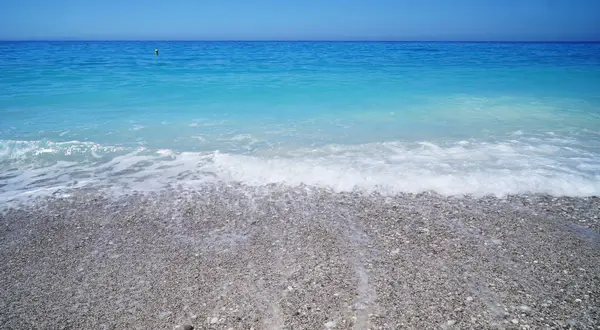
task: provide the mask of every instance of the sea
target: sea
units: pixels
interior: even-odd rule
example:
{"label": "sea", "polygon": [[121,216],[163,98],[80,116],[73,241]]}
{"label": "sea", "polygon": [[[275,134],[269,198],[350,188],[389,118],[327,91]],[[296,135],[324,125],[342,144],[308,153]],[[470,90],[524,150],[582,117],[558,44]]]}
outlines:
{"label": "sea", "polygon": [[335,192],[359,192],[389,195],[430,192],[447,196],[505,196],[517,194],[547,194],[557,196],[596,196],[600,194],[600,43],[326,42],[76,41],[0,41],[0,203],[8,205],[44,196],[67,196],[80,188],[114,195],[150,192],[172,189],[193,191],[214,183],[256,188],[273,186],[322,188]]}

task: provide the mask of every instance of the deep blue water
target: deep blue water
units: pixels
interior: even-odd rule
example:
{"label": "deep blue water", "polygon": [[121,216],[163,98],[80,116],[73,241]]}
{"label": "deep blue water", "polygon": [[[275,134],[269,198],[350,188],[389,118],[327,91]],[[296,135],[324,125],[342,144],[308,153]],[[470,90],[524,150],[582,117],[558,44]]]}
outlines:
{"label": "deep blue water", "polygon": [[600,44],[572,43],[442,43],[354,42],[0,42],[0,200],[83,187],[99,187],[122,190],[152,190],[173,186],[191,189],[211,180],[234,181],[252,185],[272,183],[316,185],[341,190],[360,189],[385,193],[435,191],[444,194],[472,194],[543,193],[578,196],[600,194]]}

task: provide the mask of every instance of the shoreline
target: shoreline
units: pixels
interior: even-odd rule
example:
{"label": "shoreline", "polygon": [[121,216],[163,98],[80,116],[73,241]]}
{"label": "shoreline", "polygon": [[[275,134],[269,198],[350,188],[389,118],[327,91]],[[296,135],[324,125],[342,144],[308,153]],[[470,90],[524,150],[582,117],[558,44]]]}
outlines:
{"label": "shoreline", "polygon": [[1,328],[171,329],[179,324],[191,324],[197,329],[276,329],[515,328],[598,328],[600,319],[600,197],[509,196],[505,198],[446,197],[428,193],[390,197],[352,193],[338,193],[306,187],[287,188],[279,186],[258,188],[215,184],[196,192],[168,190],[153,194],[130,195],[117,200],[85,191],[66,198],[45,198],[0,214],[0,274]]}

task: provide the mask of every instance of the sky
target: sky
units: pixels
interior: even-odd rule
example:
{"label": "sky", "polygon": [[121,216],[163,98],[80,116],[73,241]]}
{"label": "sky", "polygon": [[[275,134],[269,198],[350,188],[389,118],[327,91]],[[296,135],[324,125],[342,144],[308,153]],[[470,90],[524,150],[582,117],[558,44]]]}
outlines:
{"label": "sky", "polygon": [[363,40],[476,41],[600,41],[600,0],[159,0],[0,0],[0,40],[113,40]]}

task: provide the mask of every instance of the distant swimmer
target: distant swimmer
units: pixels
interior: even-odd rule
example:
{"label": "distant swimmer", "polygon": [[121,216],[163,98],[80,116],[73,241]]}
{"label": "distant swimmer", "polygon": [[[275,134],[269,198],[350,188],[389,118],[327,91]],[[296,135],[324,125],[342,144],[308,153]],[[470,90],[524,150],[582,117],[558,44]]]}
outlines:
{"label": "distant swimmer", "polygon": [[155,49],[155,53],[158,57],[159,52],[158,49]]}

